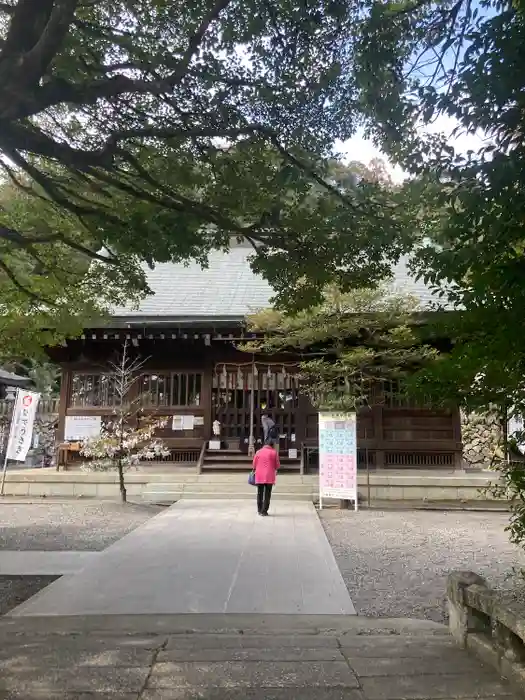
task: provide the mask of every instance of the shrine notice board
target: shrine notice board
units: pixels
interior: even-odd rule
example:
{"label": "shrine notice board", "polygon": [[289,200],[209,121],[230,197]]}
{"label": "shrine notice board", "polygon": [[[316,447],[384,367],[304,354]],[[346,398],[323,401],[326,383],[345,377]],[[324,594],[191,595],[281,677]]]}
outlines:
{"label": "shrine notice board", "polygon": [[320,507],[322,508],[323,498],[354,501],[356,511],[358,507],[357,488],[357,459],[356,436],[356,413],[347,414],[322,412],[319,416],[319,489]]}

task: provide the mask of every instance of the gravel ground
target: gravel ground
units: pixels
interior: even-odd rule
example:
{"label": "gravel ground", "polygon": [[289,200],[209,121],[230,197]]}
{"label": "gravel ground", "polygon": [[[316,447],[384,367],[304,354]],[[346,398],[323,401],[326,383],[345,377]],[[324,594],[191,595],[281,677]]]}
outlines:
{"label": "gravel ground", "polygon": [[[89,551],[101,551],[164,509],[157,506],[113,503],[109,502],[42,502],[28,503],[1,501],[0,506],[0,550],[36,551],[61,551],[66,550]],[[4,614],[34,595],[57,578],[52,576],[0,576],[0,615]]]}
{"label": "gravel ground", "polygon": [[25,601],[37,593],[42,589],[54,581],[58,577],[48,576],[0,576],[0,616],[5,614]]}
{"label": "gravel ground", "polygon": [[446,576],[452,570],[471,570],[485,577],[491,586],[504,588],[515,587],[525,588],[525,581],[508,578],[514,567],[525,567],[525,554],[509,543],[505,529],[509,515],[502,513],[411,511],[362,511],[357,514],[350,511],[325,510],[320,515],[344,579],[358,613],[376,617],[380,616],[425,618],[440,622],[446,622],[445,604]]}
{"label": "gravel ground", "polygon": [[0,550],[18,550],[61,551],[66,550],[89,551],[101,551],[164,509],[157,506],[147,505],[124,504],[109,502],[50,502],[22,503],[1,501],[0,506]]}

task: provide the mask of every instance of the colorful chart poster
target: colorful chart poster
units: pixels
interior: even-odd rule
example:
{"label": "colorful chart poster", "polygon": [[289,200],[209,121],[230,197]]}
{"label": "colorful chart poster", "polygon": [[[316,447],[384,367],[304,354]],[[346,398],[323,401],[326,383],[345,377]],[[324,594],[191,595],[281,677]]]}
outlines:
{"label": "colorful chart poster", "polygon": [[326,413],[319,413],[319,482],[320,502],[321,508],[323,498],[354,501],[356,511],[358,506],[357,491],[357,459],[356,436],[356,414]]}

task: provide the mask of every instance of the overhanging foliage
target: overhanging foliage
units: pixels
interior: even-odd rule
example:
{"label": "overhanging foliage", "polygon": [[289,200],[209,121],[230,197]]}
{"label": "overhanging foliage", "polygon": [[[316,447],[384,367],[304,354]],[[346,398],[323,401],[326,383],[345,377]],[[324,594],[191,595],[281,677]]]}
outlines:
{"label": "overhanging foliage", "polygon": [[262,311],[248,318],[248,331],[259,335],[258,339],[243,344],[241,348],[244,352],[275,354],[290,352],[301,357],[300,375],[303,388],[318,408],[351,411],[360,405],[380,400],[376,390],[382,391],[385,384],[398,383],[436,357],[436,351],[424,343],[418,329],[420,322],[417,299],[403,294],[394,294],[385,285],[374,289],[362,289],[344,293],[332,287],[325,290],[323,302],[318,306],[296,313],[289,314],[274,310]]}

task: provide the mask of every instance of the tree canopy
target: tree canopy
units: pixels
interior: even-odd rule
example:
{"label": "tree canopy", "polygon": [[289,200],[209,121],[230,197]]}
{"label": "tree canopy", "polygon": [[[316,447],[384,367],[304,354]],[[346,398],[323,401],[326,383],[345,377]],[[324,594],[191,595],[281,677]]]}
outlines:
{"label": "tree canopy", "polygon": [[[101,320],[112,305],[127,303],[131,304],[140,297],[144,289],[141,276],[133,265],[129,266],[123,262],[117,266],[89,260],[83,252],[63,243],[56,242],[51,246],[40,246],[28,249],[0,244],[0,362],[43,356],[45,345],[61,344],[66,337],[80,334],[85,327]],[[62,230],[70,235],[72,246],[80,238],[77,223],[72,215],[58,210],[50,202],[32,196],[12,185],[5,185],[0,191],[0,206],[4,220],[20,227],[30,235],[37,231],[42,235]]]}
{"label": "tree canopy", "polygon": [[[424,380],[455,400],[467,399],[484,406],[493,401],[524,406],[523,378],[525,367],[523,312],[525,305],[525,239],[522,214],[525,208],[524,94],[525,24],[523,4],[488,0],[447,0],[443,2],[419,1],[377,3],[364,22],[359,41],[359,76],[370,132],[386,151],[418,179],[418,196],[425,211],[424,235],[415,258],[415,268],[434,288],[447,291],[443,300],[462,312],[445,317],[449,335],[455,338],[455,346],[447,361],[439,363]],[[456,133],[478,134],[480,146],[472,152],[460,153],[452,140],[434,132],[440,119],[456,125]]]}
{"label": "tree canopy", "polygon": [[0,163],[7,179],[47,200],[62,213],[74,216],[82,228],[81,242],[68,231],[28,231],[0,216],[0,262],[15,249],[33,257],[37,249],[80,247],[93,258],[103,245],[111,250],[117,264],[130,255],[149,262],[195,258],[204,261],[210,248],[227,247],[232,236],[248,239],[254,246],[254,268],[268,277],[282,300],[304,303],[333,276],[342,286],[380,278],[388,269],[387,257],[395,257],[406,244],[405,210],[396,194],[370,182],[344,187],[329,177],[335,139],[344,140],[353,134],[362,109],[357,100],[352,35],[361,13],[357,5],[346,0],[309,0],[298,5],[290,0],[203,0],[181,3],[164,0],[9,0],[0,4]]}

